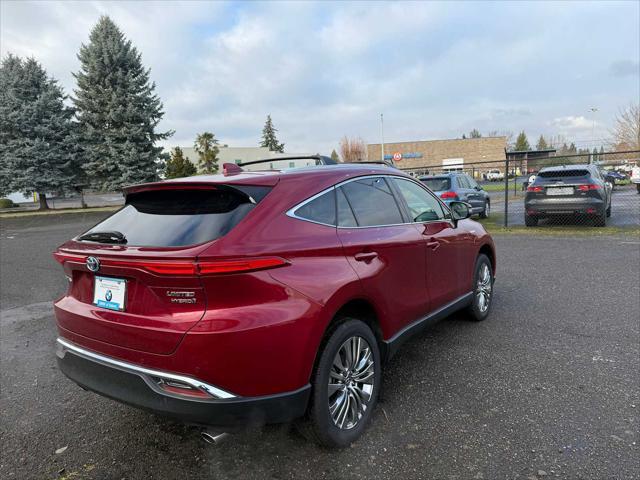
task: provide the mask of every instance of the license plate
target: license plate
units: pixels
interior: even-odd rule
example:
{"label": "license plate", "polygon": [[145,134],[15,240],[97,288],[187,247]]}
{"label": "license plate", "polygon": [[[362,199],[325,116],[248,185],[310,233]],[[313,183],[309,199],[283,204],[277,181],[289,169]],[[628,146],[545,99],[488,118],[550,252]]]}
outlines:
{"label": "license plate", "polygon": [[546,189],[546,194],[549,195],[573,195],[574,191],[573,187],[550,187]]}
{"label": "license plate", "polygon": [[95,279],[93,304],[97,306],[113,310],[124,311],[125,307],[126,291],[126,280],[123,279],[111,278],[96,276]]}

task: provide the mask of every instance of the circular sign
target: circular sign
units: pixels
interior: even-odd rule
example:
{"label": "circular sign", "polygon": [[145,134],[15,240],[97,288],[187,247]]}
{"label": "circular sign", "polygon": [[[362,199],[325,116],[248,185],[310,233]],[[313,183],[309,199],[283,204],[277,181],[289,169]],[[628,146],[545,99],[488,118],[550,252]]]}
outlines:
{"label": "circular sign", "polygon": [[402,160],[402,153],[398,152],[397,152],[393,154],[393,159],[394,161],[398,161]]}

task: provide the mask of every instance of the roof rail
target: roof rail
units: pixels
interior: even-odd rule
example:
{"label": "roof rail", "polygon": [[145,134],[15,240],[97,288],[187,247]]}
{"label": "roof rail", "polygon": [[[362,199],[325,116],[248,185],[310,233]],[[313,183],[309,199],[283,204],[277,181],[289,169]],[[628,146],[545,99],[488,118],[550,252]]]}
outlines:
{"label": "roof rail", "polygon": [[317,165],[331,165],[339,163],[329,157],[320,155],[300,156],[291,156],[275,157],[266,159],[262,159],[245,162],[241,162],[237,164],[240,167],[257,164],[265,163],[269,163],[277,161],[290,160],[315,160]]}
{"label": "roof rail", "polygon": [[286,156],[269,158],[237,163],[237,167],[266,163],[270,163],[278,161],[295,160],[315,160],[315,165],[334,165],[342,163],[349,164],[376,164],[385,165],[393,168],[397,168],[393,161],[366,161],[344,162],[339,162],[334,160],[330,157],[321,155],[314,155],[304,156]]}

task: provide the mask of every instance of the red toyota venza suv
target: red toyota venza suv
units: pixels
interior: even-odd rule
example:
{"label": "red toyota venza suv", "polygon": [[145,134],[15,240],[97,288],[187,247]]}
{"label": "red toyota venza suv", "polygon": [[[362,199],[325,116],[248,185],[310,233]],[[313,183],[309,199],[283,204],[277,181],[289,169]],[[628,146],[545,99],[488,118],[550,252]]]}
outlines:
{"label": "red toyota venza suv", "polygon": [[190,424],[227,430],[249,425],[296,421],[303,433],[325,446],[346,446],[360,436],[371,417],[381,388],[381,368],[406,338],[458,309],[466,309],[471,319],[484,320],[490,313],[496,258],[493,241],[480,224],[469,219],[469,204],[454,202],[448,207],[421,183],[389,166],[368,164],[325,165],[277,171],[244,171],[227,163],[224,174],[186,178],[126,187],[124,207],[91,229],[59,247],[54,254],[68,278],[68,290],[54,305],[58,328],[57,361],[64,374],[85,389],[125,403],[179,419]]}

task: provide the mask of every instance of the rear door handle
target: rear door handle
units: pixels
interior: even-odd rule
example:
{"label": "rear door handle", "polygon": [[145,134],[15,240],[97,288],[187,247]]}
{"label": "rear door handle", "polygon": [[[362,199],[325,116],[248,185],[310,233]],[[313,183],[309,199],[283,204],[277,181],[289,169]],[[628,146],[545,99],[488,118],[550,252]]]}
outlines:
{"label": "rear door handle", "polygon": [[371,262],[373,259],[377,258],[378,254],[375,252],[362,252],[364,253],[359,253],[354,256],[355,260],[367,263]]}
{"label": "rear door handle", "polygon": [[432,248],[430,249],[435,250],[440,246],[440,242],[438,241],[430,241],[428,242],[427,243],[427,247]]}

